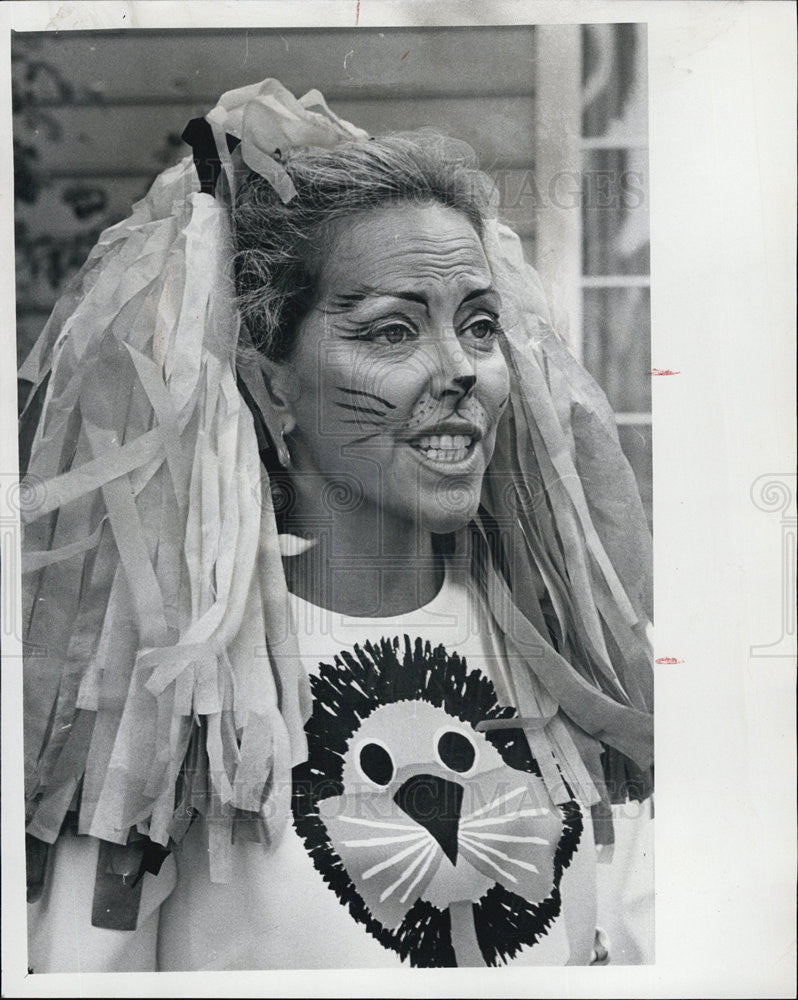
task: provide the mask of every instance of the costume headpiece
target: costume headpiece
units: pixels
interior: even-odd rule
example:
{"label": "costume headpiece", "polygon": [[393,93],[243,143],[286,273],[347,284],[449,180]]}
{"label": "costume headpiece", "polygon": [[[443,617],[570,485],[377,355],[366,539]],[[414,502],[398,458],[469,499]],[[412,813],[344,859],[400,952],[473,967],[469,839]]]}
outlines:
{"label": "costume headpiece", "polygon": [[[195,811],[209,815],[211,877],[227,879],[233,835],[272,842],[287,817],[291,768],[307,755],[303,725],[309,711],[308,681],[298,656],[291,653],[287,593],[267,475],[260,462],[253,412],[276,437],[269,402],[257,370],[240,362],[239,339],[247,336],[236,308],[230,206],[242,168],[261,174],[287,203],[296,193],[279,153],[303,145],[330,148],[368,136],[335,116],[315,90],[298,101],[275,80],[227,93],[205,119],[192,122],[185,136],[195,152],[161,174],[128,218],[106,231],[62,297],[19,375],[33,383],[26,419],[38,419],[27,473],[42,502],[24,516],[26,784],[29,834],[54,843],[68,812],[77,812],[78,831],[121,845],[136,831],[161,846],[180,839]],[[485,602],[505,635],[509,686],[533,747],[545,738],[567,782],[600,792],[609,776],[610,797],[648,794],[651,757],[651,666],[644,631],[649,611],[650,541],[632,473],[619,447],[612,412],[600,391],[552,330],[539,281],[507,228],[491,222],[483,242],[501,287],[512,398],[484,484],[482,510],[473,534],[485,543],[474,570]],[[532,565],[544,579],[547,598],[538,599]]]}

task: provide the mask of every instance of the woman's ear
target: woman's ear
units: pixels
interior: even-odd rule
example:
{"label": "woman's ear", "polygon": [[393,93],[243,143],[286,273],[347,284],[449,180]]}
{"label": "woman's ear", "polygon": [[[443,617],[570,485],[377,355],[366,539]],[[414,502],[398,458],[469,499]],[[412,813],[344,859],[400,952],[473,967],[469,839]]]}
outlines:
{"label": "woman's ear", "polygon": [[289,434],[296,425],[295,408],[299,395],[298,381],[292,365],[288,362],[277,362],[261,356],[259,362],[274,414],[279,421],[282,434]]}

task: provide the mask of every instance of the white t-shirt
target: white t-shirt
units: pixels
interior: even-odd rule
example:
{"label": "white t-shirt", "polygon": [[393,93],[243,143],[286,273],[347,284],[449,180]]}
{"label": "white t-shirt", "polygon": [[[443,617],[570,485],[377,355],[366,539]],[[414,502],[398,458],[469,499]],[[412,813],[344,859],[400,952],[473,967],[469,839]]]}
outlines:
{"label": "white t-shirt", "polygon": [[[206,970],[589,964],[596,926],[596,860],[589,809],[576,803],[561,808],[552,802],[520,729],[477,732],[476,723],[512,708],[501,683],[499,636],[471,593],[466,574],[448,566],[442,591],[424,608],[395,618],[348,618],[291,598],[300,654],[311,677],[314,708],[307,724],[310,758],[294,772],[290,819],[280,842],[268,851],[252,841],[233,843],[232,882],[217,885],[210,881],[205,820],[195,822],[158,877],[146,876],[139,927],[147,927],[147,947],[118,943],[140,933],[93,929],[82,944],[82,970],[97,969],[98,941],[108,940],[125,951],[115,962],[131,961],[127,952],[136,952],[136,969],[150,961],[161,970]],[[41,956],[37,971],[67,971]]]}

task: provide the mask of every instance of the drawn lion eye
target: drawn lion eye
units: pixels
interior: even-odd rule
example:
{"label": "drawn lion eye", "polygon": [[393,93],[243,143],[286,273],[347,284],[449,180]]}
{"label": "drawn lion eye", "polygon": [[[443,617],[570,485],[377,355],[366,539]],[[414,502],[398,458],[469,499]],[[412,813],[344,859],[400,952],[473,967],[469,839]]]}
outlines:
{"label": "drawn lion eye", "polygon": [[387,786],[393,777],[395,770],[394,763],[390,752],[385,744],[374,740],[368,740],[359,745],[357,756],[357,762],[362,775],[369,781],[381,787]]}
{"label": "drawn lion eye", "polygon": [[477,749],[472,740],[462,730],[447,728],[436,734],[436,753],[440,762],[447,768],[461,774],[465,774],[473,769],[477,758]]}

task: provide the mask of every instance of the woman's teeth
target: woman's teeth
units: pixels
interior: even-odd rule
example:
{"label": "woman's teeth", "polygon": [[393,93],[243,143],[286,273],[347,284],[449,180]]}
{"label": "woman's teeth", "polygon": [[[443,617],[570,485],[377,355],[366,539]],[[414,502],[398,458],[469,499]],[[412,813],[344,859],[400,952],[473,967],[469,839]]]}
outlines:
{"label": "woman's teeth", "polygon": [[434,460],[454,462],[461,461],[465,458],[472,443],[472,437],[463,435],[444,435],[425,435],[412,444],[427,457]]}

